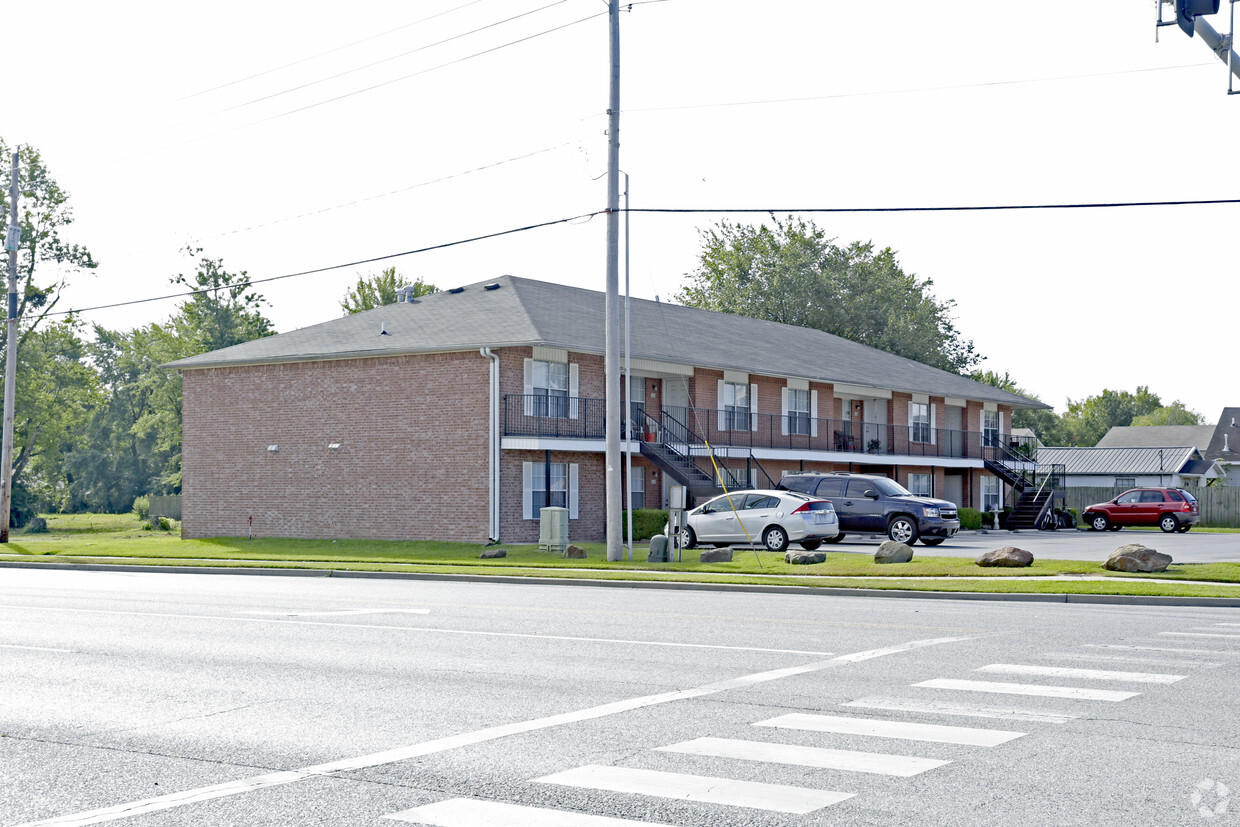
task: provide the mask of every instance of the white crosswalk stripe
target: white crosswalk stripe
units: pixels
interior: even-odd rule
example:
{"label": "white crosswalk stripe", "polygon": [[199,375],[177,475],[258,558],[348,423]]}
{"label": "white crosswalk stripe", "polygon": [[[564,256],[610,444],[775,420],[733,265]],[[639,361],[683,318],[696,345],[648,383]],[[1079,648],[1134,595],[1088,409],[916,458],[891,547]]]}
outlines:
{"label": "white crosswalk stripe", "polygon": [[1081,716],[1070,713],[1008,707],[968,705],[934,701],[926,701],[872,696],[844,703],[841,706],[929,714],[1063,724]]}
{"label": "white crosswalk stripe", "polygon": [[1173,668],[1213,668],[1221,666],[1221,662],[1216,662],[1201,660],[1188,660],[1176,658],[1169,658],[1111,655],[1088,653],[1045,652],[1039,656],[1047,658],[1085,660],[1093,662],[1103,661],[1114,662],[1155,664]]}
{"label": "white crosswalk stripe", "polygon": [[571,770],[533,779],[537,782],[710,803],[795,814],[806,814],[851,798],[854,794],[781,785],[659,771],[610,766],[588,765]]}
{"label": "white crosswalk stripe", "polygon": [[403,822],[441,827],[667,827],[655,822],[638,821],[476,799],[451,799],[385,816],[382,818]]}
{"label": "white crosswalk stripe", "polygon": [[758,722],[755,726],[763,726],[821,732],[988,747],[996,746],[1023,736],[1026,733],[989,729],[925,724],[886,720],[844,717],[796,713]]}
{"label": "white crosswalk stripe", "polygon": [[1182,680],[1186,676],[1160,673],[1144,673],[1064,667],[1056,667],[1016,664],[989,664],[974,671],[999,674],[1028,675],[1067,678],[1160,684],[1170,684]]}
{"label": "white crosswalk stripe", "polygon": [[1082,648],[1092,648],[1112,650],[1137,651],[1146,651],[1193,655],[1199,655],[1220,656],[1240,653],[1213,649],[1177,648],[1135,645],[1105,644],[1082,644]]}
{"label": "white crosswalk stripe", "polygon": [[898,755],[829,749],[786,744],[706,737],[658,748],[659,751],[770,763],[908,777],[951,763],[950,761]]}
{"label": "white crosswalk stripe", "polygon": [[1000,682],[942,679],[934,679],[914,684],[912,686],[966,691],[1024,695],[1085,700],[1093,700],[1117,702],[1137,696],[1138,692],[1091,689],[1071,687],[1019,684]]}
{"label": "white crosswalk stripe", "polygon": [[1240,639],[1240,634],[1201,632],[1159,632],[1159,636],[1186,637],[1209,638],[1234,639]]}

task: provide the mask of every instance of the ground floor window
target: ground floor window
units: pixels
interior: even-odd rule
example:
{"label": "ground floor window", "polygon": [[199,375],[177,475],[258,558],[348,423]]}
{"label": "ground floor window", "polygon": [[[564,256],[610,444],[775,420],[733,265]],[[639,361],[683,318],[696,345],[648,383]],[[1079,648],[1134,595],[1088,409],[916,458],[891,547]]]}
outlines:
{"label": "ground floor window", "polygon": [[717,480],[729,490],[734,490],[750,488],[756,488],[757,469],[753,468],[746,469],[745,467],[729,468],[720,465]]}
{"label": "ground floor window", "polygon": [[926,473],[910,473],[908,487],[911,493],[917,496],[925,497],[929,497],[933,496],[933,475]]}
{"label": "ground floor window", "polygon": [[634,510],[645,508],[645,499],[644,495],[645,481],[645,477],[644,470],[640,468],[633,468],[630,477],[630,488],[632,504]]}
{"label": "ground floor window", "polygon": [[545,507],[562,507],[570,509],[570,519],[577,519],[577,480],[578,464],[566,463],[524,462],[523,467],[523,518],[528,519],[538,519],[540,510]]}
{"label": "ground floor window", "polygon": [[982,498],[982,511],[990,511],[996,508],[1001,508],[1000,480],[996,477],[990,476],[985,476],[981,478]]}
{"label": "ground floor window", "polygon": [[1132,488],[1136,486],[1136,477],[1116,477],[1115,482],[1116,487]]}

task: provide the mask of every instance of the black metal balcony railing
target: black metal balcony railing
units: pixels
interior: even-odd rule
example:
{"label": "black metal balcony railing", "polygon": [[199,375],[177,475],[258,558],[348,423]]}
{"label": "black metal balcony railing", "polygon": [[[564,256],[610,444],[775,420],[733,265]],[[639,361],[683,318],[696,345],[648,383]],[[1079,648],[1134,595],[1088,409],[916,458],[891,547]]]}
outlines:
{"label": "black metal balcony railing", "polygon": [[[738,415],[736,411],[699,408],[665,407],[659,426],[642,411],[635,417],[633,426],[624,429],[635,438],[685,444],[686,449],[699,446],[704,438],[713,446],[863,454],[985,459],[1004,462],[1034,462],[1035,444],[1032,438],[1007,435],[997,440],[995,433],[929,428],[922,423],[901,426],[807,417],[803,414],[778,415],[766,414]],[[600,439],[605,435],[604,399],[576,398],[562,400],[562,405],[548,406],[544,396],[505,395],[503,402],[503,434],[507,436],[535,436]]]}

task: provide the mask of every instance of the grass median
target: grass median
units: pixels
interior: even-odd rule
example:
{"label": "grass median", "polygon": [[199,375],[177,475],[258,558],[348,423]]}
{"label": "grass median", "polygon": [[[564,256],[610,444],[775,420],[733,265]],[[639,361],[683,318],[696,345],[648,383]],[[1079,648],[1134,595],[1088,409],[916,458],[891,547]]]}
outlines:
{"label": "grass median", "polygon": [[485,547],[476,544],[414,541],[330,540],[220,538],[184,541],[173,531],[146,530],[133,515],[47,515],[47,533],[14,533],[0,557],[2,561],[315,569],[649,581],[671,581],[962,592],[1041,593],[1240,597],[1240,563],[1172,564],[1168,571],[1145,575],[1108,572],[1098,562],[1037,559],[1031,567],[1015,569],[977,567],[972,558],[922,557],[905,564],[875,564],[871,552],[849,552],[827,547],[827,562],[813,565],[787,565],[782,554],[736,549],[731,563],[700,563],[697,551],[685,551],[681,562],[647,564],[645,546],[634,548],[634,561],[606,562],[602,543],[582,543],[588,556],[577,561],[539,550],[536,546],[503,544],[507,557],[495,560],[479,558]]}

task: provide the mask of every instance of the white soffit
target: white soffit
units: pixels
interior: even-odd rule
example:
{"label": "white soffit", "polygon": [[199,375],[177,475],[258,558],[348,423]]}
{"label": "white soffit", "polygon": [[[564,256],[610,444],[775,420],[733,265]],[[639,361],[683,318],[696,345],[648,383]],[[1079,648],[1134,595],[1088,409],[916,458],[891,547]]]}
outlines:
{"label": "white soffit", "polygon": [[639,373],[648,374],[668,374],[686,376],[694,376],[694,366],[643,358],[630,358],[630,363],[632,371],[635,375]]}
{"label": "white soffit", "polygon": [[997,402],[983,402],[983,410],[993,412],[998,410]]}
{"label": "white soffit", "polygon": [[809,391],[809,379],[787,378],[787,387],[791,390]]}
{"label": "white soffit", "polygon": [[533,346],[533,358],[537,360],[552,362],[568,362],[568,351],[562,348],[558,348],[541,346]]}
{"label": "white soffit", "polygon": [[967,400],[963,398],[949,397],[945,397],[945,405],[949,406],[962,407],[962,408],[967,406]]}
{"label": "white soffit", "polygon": [[915,403],[925,404],[929,404],[929,395],[924,393],[913,393],[911,401]]}
{"label": "white soffit", "polygon": [[738,383],[747,384],[749,381],[749,373],[740,371],[724,370],[723,381],[729,383]]}
{"label": "white soffit", "polygon": [[834,395],[838,397],[854,399],[880,398],[887,399],[892,399],[892,390],[838,383],[835,383],[834,388]]}

